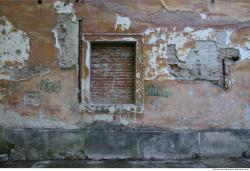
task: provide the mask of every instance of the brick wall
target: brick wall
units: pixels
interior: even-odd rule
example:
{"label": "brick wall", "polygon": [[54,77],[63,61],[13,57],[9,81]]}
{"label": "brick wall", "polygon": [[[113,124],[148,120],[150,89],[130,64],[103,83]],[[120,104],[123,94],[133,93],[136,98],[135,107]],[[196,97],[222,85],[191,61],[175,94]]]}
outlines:
{"label": "brick wall", "polygon": [[91,46],[91,98],[93,103],[125,104],[129,104],[134,103],[135,77],[135,45],[130,43],[92,43]]}

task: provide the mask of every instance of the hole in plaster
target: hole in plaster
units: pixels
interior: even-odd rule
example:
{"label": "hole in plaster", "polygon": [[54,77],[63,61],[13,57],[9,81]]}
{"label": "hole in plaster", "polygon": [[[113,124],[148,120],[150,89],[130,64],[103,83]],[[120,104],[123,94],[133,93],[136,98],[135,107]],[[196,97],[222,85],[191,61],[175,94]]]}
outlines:
{"label": "hole in plaster", "polygon": [[38,4],[42,4],[42,0],[38,0],[37,2]]}
{"label": "hole in plaster", "polygon": [[19,49],[15,51],[17,55],[20,55],[21,54],[21,50]]}

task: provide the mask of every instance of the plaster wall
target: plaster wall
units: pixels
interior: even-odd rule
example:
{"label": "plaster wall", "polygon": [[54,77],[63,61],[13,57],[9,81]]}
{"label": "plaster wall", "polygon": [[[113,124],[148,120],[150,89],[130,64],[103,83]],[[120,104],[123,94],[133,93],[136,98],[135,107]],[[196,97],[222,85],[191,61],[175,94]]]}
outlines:
{"label": "plaster wall", "polygon": [[[125,1],[113,0],[94,0],[74,1],[44,0],[39,5],[36,0],[22,1],[9,0],[0,2],[0,125],[6,128],[54,128],[75,129],[82,128],[95,121],[102,121],[129,126],[139,125],[168,128],[172,130],[225,128],[236,129],[250,129],[250,123],[250,59],[250,2],[245,0],[232,1],[224,0],[217,0],[213,2],[209,0],[129,0]],[[142,49],[144,84],[144,113],[138,113],[95,113],[84,109],[85,100],[80,105],[78,101],[79,86],[78,72],[82,70],[82,95],[89,93],[84,91],[88,85],[84,82],[89,79],[90,72],[88,54],[89,43],[86,39],[87,34],[109,35],[114,40],[117,34],[128,35],[126,41],[132,41],[131,35],[139,35],[142,40]],[[81,37],[83,41],[82,53],[83,57],[81,69],[78,64],[78,17],[83,17]],[[226,60],[223,71],[222,59]]]}

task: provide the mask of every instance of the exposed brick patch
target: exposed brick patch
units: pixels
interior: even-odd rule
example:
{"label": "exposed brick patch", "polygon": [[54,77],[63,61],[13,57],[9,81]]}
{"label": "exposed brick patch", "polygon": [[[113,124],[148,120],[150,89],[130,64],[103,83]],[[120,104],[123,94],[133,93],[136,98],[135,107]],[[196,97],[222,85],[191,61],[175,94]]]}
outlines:
{"label": "exposed brick patch", "polygon": [[96,103],[125,104],[134,104],[135,76],[135,45],[131,43],[92,43],[91,48],[92,61],[91,66],[91,96],[92,102]]}

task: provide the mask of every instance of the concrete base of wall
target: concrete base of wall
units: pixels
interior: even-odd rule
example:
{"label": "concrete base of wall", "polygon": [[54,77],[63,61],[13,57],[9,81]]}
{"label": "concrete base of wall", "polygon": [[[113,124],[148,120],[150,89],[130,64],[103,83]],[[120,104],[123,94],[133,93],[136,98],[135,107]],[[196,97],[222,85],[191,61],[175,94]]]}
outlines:
{"label": "concrete base of wall", "polygon": [[10,159],[15,160],[40,160],[63,159],[150,159],[164,160],[169,159],[186,159],[200,157],[240,157],[244,154],[248,154],[250,150],[250,130],[221,129],[219,130],[189,130],[173,131],[161,129],[149,128],[140,128],[110,125],[105,124],[101,125],[89,125],[86,129],[76,130],[48,130],[26,129],[0,129],[0,154],[7,153],[10,155]]}

